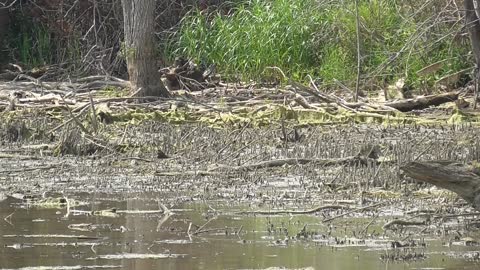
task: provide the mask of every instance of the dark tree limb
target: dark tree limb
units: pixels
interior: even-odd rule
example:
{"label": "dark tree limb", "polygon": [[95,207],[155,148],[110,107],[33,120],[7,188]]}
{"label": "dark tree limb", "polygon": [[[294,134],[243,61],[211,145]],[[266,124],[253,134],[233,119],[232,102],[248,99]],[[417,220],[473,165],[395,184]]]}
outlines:
{"label": "dark tree limb", "polygon": [[362,156],[352,156],[343,158],[321,159],[295,158],[278,159],[274,160],[263,161],[256,163],[237,166],[220,165],[210,170],[214,171],[219,170],[244,171],[251,171],[259,169],[264,168],[280,167],[286,165],[301,165],[310,163],[314,163],[320,166],[332,166],[345,165],[364,164],[378,162],[376,159],[368,157]]}
{"label": "dark tree limb", "polygon": [[402,220],[396,219],[389,222],[388,222],[382,226],[382,229],[385,230],[391,229],[392,227],[396,225],[401,226],[419,226],[426,225],[426,222],[424,221],[418,221]]}
{"label": "dark tree limb", "polygon": [[415,180],[432,184],[439,187],[447,189],[456,193],[468,202],[473,204],[476,209],[480,209],[480,177],[478,173],[478,169],[472,166],[466,165],[452,161],[428,161],[426,162],[411,162],[401,168],[407,175]]}
{"label": "dark tree limb", "polygon": [[247,211],[243,211],[236,213],[239,214],[244,214],[265,215],[279,215],[281,214],[298,215],[312,214],[325,210],[329,210],[344,209],[348,208],[348,207],[340,205],[323,205],[325,206],[321,206],[310,209],[304,210],[288,210],[284,209],[278,210],[267,210]]}

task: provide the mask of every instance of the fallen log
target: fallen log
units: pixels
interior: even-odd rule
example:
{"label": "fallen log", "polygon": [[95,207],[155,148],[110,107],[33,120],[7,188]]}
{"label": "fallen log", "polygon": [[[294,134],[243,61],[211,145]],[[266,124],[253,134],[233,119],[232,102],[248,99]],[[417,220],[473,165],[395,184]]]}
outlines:
{"label": "fallen log", "polygon": [[390,221],[383,225],[382,228],[383,230],[387,230],[392,228],[392,227],[396,225],[401,226],[421,226],[426,225],[426,222],[424,221],[415,221],[395,219],[395,220]]}
{"label": "fallen log", "polygon": [[411,162],[401,168],[407,175],[415,180],[432,184],[439,187],[447,189],[456,193],[468,202],[472,204],[476,209],[480,209],[480,176],[478,168],[453,161],[429,161],[425,162]]}
{"label": "fallen log", "polygon": [[410,99],[406,99],[388,102],[387,102],[382,105],[396,109],[400,111],[405,112],[414,110],[418,110],[427,108],[431,106],[436,106],[445,103],[454,101],[458,99],[459,92],[455,91],[457,92],[452,92],[433,95],[421,96],[414,98]]}

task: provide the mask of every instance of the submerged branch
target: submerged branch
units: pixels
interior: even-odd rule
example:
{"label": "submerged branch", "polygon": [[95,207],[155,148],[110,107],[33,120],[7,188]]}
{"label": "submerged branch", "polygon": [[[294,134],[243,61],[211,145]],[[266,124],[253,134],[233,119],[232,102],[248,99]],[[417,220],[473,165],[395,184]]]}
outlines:
{"label": "submerged branch", "polygon": [[349,209],[347,208],[350,208],[342,205],[323,205],[325,206],[321,206],[310,209],[304,210],[264,210],[242,211],[235,213],[244,215],[246,214],[261,215],[279,215],[284,214],[295,215],[314,214],[314,213],[326,210],[328,210]]}

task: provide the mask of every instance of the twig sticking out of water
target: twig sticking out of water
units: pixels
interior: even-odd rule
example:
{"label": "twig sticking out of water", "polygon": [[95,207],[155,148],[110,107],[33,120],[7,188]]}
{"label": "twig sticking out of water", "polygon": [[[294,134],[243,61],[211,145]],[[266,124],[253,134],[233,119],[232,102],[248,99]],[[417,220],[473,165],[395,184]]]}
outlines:
{"label": "twig sticking out of water", "polygon": [[188,227],[187,234],[191,242],[192,240],[192,235],[190,231],[191,231],[191,228],[193,223],[191,222],[190,222]]}
{"label": "twig sticking out of water", "polygon": [[6,222],[12,226],[13,226],[12,221],[11,223],[11,218],[15,212],[15,209],[13,212],[5,217],[4,220]]}
{"label": "twig sticking out of water", "polygon": [[216,215],[215,217],[213,217],[210,219],[196,230],[197,231],[193,232],[193,235],[196,235],[204,231],[203,228],[205,228],[205,226],[211,222],[211,221],[216,219]]}
{"label": "twig sticking out of water", "polygon": [[159,208],[159,209],[163,210],[163,217],[160,219],[156,229],[157,232],[159,232],[161,227],[170,217],[171,216],[175,214],[170,210],[162,203],[160,201],[158,202]]}

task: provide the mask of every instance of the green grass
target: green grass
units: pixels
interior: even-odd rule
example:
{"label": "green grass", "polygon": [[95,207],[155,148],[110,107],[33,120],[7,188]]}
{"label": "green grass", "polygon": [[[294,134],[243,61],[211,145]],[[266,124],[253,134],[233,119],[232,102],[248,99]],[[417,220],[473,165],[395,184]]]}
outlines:
{"label": "green grass", "polygon": [[201,61],[206,61],[214,63],[225,73],[233,76],[239,74],[246,78],[258,79],[267,66],[277,66],[291,73],[300,76],[307,74],[307,70],[313,68],[316,62],[313,36],[320,22],[315,5],[311,7],[312,1],[295,1],[281,0],[271,1],[253,0],[237,6],[230,15],[212,14],[208,17],[195,10],[185,17],[175,41],[171,48],[177,48],[170,54],[179,55],[186,55]]}
{"label": "green grass", "polygon": [[10,55],[9,61],[18,63],[28,69],[42,66],[68,62],[74,67],[77,60],[81,59],[82,50],[78,38],[69,37],[67,38],[59,38],[54,32],[45,25],[40,22],[33,22],[31,17],[26,16],[19,12],[16,16],[17,19],[10,25],[9,34],[5,42],[5,46]]}
{"label": "green grass", "polygon": [[21,33],[18,35],[10,35],[9,44],[11,48],[11,53],[15,56],[11,58],[16,59],[27,67],[29,68],[51,64],[53,61],[52,41],[49,30],[41,25],[36,25],[27,20],[19,20],[16,25],[12,26],[18,31],[10,31],[10,33]]}
{"label": "green grass", "polygon": [[[356,23],[354,1],[348,1],[343,5],[337,1],[307,0],[300,1],[278,0],[246,0],[237,5],[228,14],[217,12],[209,14],[195,10],[185,16],[179,30],[169,41],[165,53],[172,58],[180,55],[193,58],[198,62],[215,63],[219,71],[230,79],[255,80],[262,79],[268,66],[276,66],[295,79],[304,81],[307,74],[320,79],[327,84],[337,79],[351,86],[355,82],[357,61],[356,36]],[[468,57],[469,45],[464,42],[454,42],[455,29],[460,29],[462,23],[453,23],[447,20],[430,21],[435,11],[432,6],[419,11],[419,6],[399,0],[360,0],[359,9],[361,20],[361,37],[362,73],[364,82],[373,77],[375,85],[392,83],[401,77],[406,77],[411,84],[431,84],[440,77],[472,65]],[[425,78],[419,78],[416,72],[427,65],[443,59],[449,59],[446,67],[440,71]]]}

